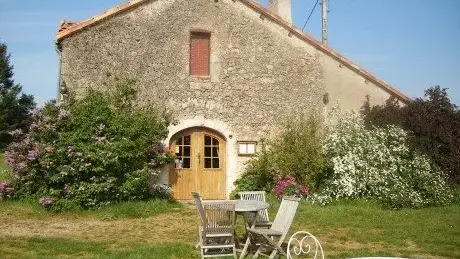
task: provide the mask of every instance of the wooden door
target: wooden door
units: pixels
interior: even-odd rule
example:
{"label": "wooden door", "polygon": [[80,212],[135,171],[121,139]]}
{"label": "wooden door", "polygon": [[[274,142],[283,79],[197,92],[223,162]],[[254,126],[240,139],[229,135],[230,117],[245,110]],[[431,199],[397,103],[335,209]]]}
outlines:
{"label": "wooden door", "polygon": [[203,199],[226,199],[226,181],[225,158],[225,152],[226,144],[224,138],[210,130],[201,128],[195,128],[180,132],[171,138],[170,147],[176,155],[176,161],[169,174],[170,184],[173,190],[175,199],[182,200],[187,200],[191,199],[191,192],[196,191],[200,193]]}

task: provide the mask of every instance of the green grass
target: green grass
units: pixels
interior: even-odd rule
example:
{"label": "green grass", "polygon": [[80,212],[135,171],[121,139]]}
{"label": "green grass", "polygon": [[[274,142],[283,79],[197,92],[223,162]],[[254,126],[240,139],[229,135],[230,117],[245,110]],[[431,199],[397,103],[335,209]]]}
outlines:
{"label": "green grass", "polygon": [[415,210],[386,210],[371,202],[359,201],[352,202],[342,202],[326,207],[311,205],[300,206],[292,229],[297,230],[303,229],[314,233],[319,239],[324,241],[324,247],[326,251],[330,251],[328,258],[343,258],[351,256],[378,255],[424,258],[460,258],[460,238],[460,205],[458,204],[447,207],[440,207]]}
{"label": "green grass", "polygon": [[[193,248],[197,238],[198,214],[192,204],[172,203],[161,201],[133,202],[114,205],[99,210],[67,212],[58,214],[45,211],[34,201],[8,201],[0,204],[0,234],[0,258],[149,258],[199,258],[199,252]],[[364,256],[386,256],[416,258],[460,258],[460,203],[445,207],[437,207],[414,210],[386,210],[372,202],[360,201],[347,201],[337,202],[325,207],[308,204],[302,200],[291,228],[291,234],[296,231],[303,230],[311,232],[320,240],[327,258],[344,258]],[[272,220],[275,216],[280,203],[274,198],[269,196],[268,200],[271,205],[269,213]],[[242,225],[242,217],[238,216],[237,223]],[[242,232],[241,226],[238,233]]]}
{"label": "green grass", "polygon": [[11,178],[10,171],[10,167],[7,165],[5,163],[4,153],[0,153],[0,181],[5,180],[10,180]]}

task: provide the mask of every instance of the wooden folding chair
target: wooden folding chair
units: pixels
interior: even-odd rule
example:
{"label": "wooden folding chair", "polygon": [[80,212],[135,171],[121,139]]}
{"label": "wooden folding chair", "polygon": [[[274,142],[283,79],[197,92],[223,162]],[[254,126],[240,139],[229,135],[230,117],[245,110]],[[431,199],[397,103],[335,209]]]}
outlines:
{"label": "wooden folding chair", "polygon": [[198,245],[200,248],[201,258],[228,256],[236,258],[235,237],[234,235],[235,231],[235,202],[229,201],[202,202],[199,194],[195,192],[191,192],[200,215],[201,220],[201,224],[199,228],[199,241]]}
{"label": "wooden folding chair", "polygon": [[[269,229],[259,229],[247,228],[248,232],[256,237],[259,236],[264,237],[260,239],[265,242],[261,243],[258,249],[254,255],[254,257],[258,257],[258,255],[265,255],[264,248],[272,249],[272,251],[268,258],[274,258],[278,252],[286,256],[288,256],[281,247],[287,234],[289,230],[296,213],[300,199],[301,198],[295,197],[283,197],[282,201],[277,214],[273,223]],[[277,238],[279,242],[275,242],[271,237]]]}
{"label": "wooden folding chair", "polygon": [[[240,200],[254,200],[261,201],[265,202],[265,192],[263,191],[246,191],[242,192],[238,192],[238,194],[240,198]],[[266,209],[264,210],[259,210],[255,220],[255,227],[265,227],[269,228],[272,224],[269,219],[268,210]],[[245,220],[245,222],[253,222],[254,218],[253,219],[254,215],[253,213],[246,213],[244,214]]]}

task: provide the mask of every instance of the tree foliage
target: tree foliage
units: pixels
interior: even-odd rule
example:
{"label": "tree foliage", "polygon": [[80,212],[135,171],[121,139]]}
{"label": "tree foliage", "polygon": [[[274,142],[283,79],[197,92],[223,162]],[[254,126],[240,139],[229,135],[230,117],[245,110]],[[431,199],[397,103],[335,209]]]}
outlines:
{"label": "tree foliage", "polygon": [[449,176],[451,182],[460,183],[460,111],[458,107],[449,100],[446,89],[439,86],[435,86],[426,90],[424,98],[418,98],[404,106],[399,105],[395,99],[390,99],[383,105],[379,105],[371,107],[368,101],[363,107],[363,111],[367,123],[372,125],[383,126],[392,124],[397,125],[411,132],[410,142],[412,146],[431,158],[433,162],[444,170]]}
{"label": "tree foliage", "polygon": [[13,74],[13,67],[10,63],[10,54],[7,53],[7,46],[0,42],[0,150],[2,150],[10,143],[12,139],[9,132],[18,129],[26,130],[30,124],[30,112],[35,108],[35,104],[33,96],[22,93],[22,87],[18,84],[14,84]]}

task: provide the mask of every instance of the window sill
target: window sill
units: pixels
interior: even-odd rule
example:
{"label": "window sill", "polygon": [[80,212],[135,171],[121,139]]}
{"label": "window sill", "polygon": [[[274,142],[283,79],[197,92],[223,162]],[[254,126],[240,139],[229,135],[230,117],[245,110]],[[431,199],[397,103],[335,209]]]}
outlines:
{"label": "window sill", "polygon": [[189,76],[193,79],[200,80],[210,80],[211,78],[211,76],[199,76],[191,75]]}

